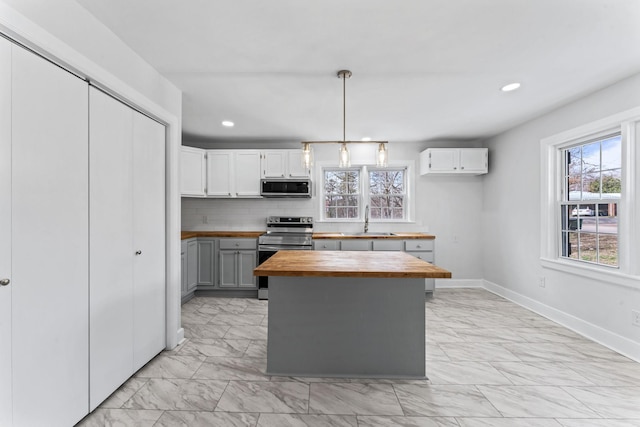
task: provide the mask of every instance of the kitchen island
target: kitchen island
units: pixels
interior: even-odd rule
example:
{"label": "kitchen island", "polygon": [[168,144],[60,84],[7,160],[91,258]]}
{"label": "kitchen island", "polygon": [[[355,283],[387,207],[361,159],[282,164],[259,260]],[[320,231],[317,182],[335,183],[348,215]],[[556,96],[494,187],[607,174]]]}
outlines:
{"label": "kitchen island", "polygon": [[425,379],[425,303],[424,278],[451,278],[450,272],[402,252],[280,251],[255,269],[254,276],[269,276],[267,375],[323,377],[410,378]]}

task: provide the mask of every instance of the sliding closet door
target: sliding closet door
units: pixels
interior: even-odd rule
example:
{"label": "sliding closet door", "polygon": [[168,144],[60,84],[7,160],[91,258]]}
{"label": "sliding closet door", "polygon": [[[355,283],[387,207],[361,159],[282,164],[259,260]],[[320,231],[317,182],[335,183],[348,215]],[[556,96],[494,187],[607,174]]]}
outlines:
{"label": "sliding closet door", "polygon": [[88,190],[88,84],[73,75],[28,51],[14,45],[12,51],[12,176],[11,180],[12,234],[11,262],[12,322],[13,426],[71,426],[87,413],[88,405]]}
{"label": "sliding closet door", "polygon": [[90,408],[91,411],[132,375],[133,359],[133,273],[132,180],[132,112],[130,108],[96,89],[90,88],[90,225]]}
{"label": "sliding closet door", "polygon": [[11,321],[12,315],[11,298],[12,286],[10,282],[12,277],[11,272],[11,165],[11,43],[0,37],[0,237],[0,280],[5,280],[0,286],[0,426],[12,426],[12,401],[11,388],[12,384],[11,361]]}
{"label": "sliding closet door", "polygon": [[165,264],[165,127],[138,112],[133,112],[133,191],[134,247],[136,255],[134,261],[134,372],[165,348],[166,339]]}

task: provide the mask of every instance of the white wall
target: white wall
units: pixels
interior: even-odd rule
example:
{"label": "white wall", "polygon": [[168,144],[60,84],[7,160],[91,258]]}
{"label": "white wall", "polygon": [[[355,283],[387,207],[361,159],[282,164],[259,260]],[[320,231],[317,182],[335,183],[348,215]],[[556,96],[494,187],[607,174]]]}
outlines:
{"label": "white wall", "polygon": [[[640,360],[640,328],[631,325],[631,309],[640,310],[640,290],[636,282],[625,286],[602,282],[557,271],[542,268],[540,261],[540,143],[541,139],[632,108],[640,106],[640,75],[636,75],[565,106],[486,141],[491,162],[490,173],[484,178],[484,193],[482,212],[484,278],[488,281],[489,287],[530,306],[607,345]],[[539,277],[546,277],[546,288],[539,287]]]}
{"label": "white wall", "polygon": [[[414,162],[415,186],[414,200],[415,204],[415,217],[412,223],[370,223],[370,231],[413,231],[428,232],[436,236],[436,260],[438,265],[451,271],[454,279],[482,279],[482,250],[480,212],[483,194],[483,176],[444,177],[418,176],[418,154],[427,147],[458,146],[478,146],[478,144],[461,142],[389,143],[389,163],[408,161]],[[313,199],[182,199],[182,226],[184,230],[264,230],[266,217],[270,215],[302,215],[313,216],[317,221],[320,216],[320,200],[318,196],[320,180],[314,173],[313,182],[315,193]],[[244,143],[208,143],[201,141],[188,141],[185,137],[185,144],[208,148],[301,148],[300,143],[280,144],[270,142]],[[313,146],[315,164],[328,164],[337,165],[339,145],[325,144]],[[363,221],[347,222],[316,222],[315,231],[362,231]],[[351,160],[353,165],[360,163],[374,163],[375,145],[351,145]],[[206,216],[208,223],[203,223]]]}
{"label": "white wall", "polygon": [[[136,53],[127,46],[89,12],[74,1],[68,0],[61,1],[41,0],[0,0],[0,12],[4,4],[19,13],[84,58],[99,65],[103,72],[107,72],[176,116],[181,118],[181,91],[155,70]],[[55,49],[53,39],[45,40],[37,46],[55,59],[65,53],[54,51],[59,48],[59,43],[55,42]],[[8,27],[12,24],[19,24],[19,18],[9,12],[0,14],[11,20]],[[36,33],[28,34],[22,33],[19,37],[29,39]]]}
{"label": "white wall", "polygon": [[0,0],[0,32],[53,61],[71,70],[167,125],[166,163],[167,247],[167,347],[174,347],[184,335],[180,326],[180,198],[178,182],[179,162],[179,149],[181,142],[182,92],[167,80],[120,40],[106,27],[73,0],[54,1],[44,0]]}

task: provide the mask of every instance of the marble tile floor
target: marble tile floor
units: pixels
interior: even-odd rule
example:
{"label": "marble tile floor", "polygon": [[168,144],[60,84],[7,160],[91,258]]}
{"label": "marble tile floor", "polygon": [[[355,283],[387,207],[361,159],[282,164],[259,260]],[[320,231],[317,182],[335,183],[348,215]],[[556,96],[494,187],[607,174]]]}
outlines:
{"label": "marble tile floor", "polygon": [[159,354],[78,425],[82,427],[105,426],[256,426],[260,427],[337,426],[381,427],[392,426],[421,427],[605,427],[640,427],[640,364],[618,354],[517,305],[482,289],[442,289],[425,302],[427,347],[426,369],[429,380],[392,380],[271,377],[266,375],[267,302],[251,299],[195,298],[182,306],[186,340],[178,348]]}

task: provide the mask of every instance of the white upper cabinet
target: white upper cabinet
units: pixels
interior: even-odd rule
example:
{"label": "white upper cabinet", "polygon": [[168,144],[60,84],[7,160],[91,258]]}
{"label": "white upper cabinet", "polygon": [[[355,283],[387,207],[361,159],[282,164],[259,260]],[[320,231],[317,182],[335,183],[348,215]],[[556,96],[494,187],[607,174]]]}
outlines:
{"label": "white upper cabinet", "polygon": [[206,151],[201,149],[183,146],[181,149],[181,154],[180,187],[182,196],[201,197],[205,197],[206,167],[205,155]]}
{"label": "white upper cabinet", "polygon": [[231,178],[233,171],[232,165],[233,159],[233,152],[229,150],[208,150],[206,158],[206,167],[207,171],[206,176],[206,195],[214,197],[232,197]]}
{"label": "white upper cabinet", "polygon": [[302,150],[273,150],[265,151],[240,149],[242,150],[207,150],[184,146],[181,149],[181,196],[187,197],[234,198],[260,198],[260,178],[283,179],[310,178],[310,169],[304,167],[302,160]]}
{"label": "white upper cabinet", "polygon": [[310,169],[304,167],[302,160],[302,149],[295,150],[275,150],[263,152],[261,165],[262,167],[262,178],[310,178]]}
{"label": "white upper cabinet", "polygon": [[261,165],[262,169],[262,178],[285,178],[287,159],[285,152],[285,150],[279,150],[275,151],[268,151],[263,153]]}
{"label": "white upper cabinet", "polygon": [[488,171],[488,148],[429,148],[420,153],[420,174],[475,174],[473,175],[486,174]]}
{"label": "white upper cabinet", "polygon": [[239,150],[234,153],[234,161],[235,171],[233,178],[235,186],[235,197],[260,197],[260,152],[251,150]]}
{"label": "white upper cabinet", "polygon": [[300,149],[296,150],[288,150],[288,172],[290,178],[310,178],[311,174],[310,168],[305,167],[303,163],[303,151]]}
{"label": "white upper cabinet", "polygon": [[260,197],[260,152],[256,150],[207,150],[206,160],[207,176],[206,194],[208,197],[231,198],[253,198]]}

